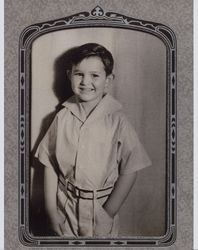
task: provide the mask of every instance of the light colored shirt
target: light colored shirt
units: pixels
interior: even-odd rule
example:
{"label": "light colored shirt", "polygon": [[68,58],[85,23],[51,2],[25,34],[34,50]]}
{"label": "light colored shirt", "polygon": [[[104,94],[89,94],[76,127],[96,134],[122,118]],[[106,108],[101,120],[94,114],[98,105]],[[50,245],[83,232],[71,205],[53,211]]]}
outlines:
{"label": "light colored shirt", "polygon": [[130,174],[151,165],[151,161],[140,142],[135,131],[123,112],[121,104],[107,93],[102,99],[92,112],[87,118],[81,103],[76,103],[74,95],[63,103],[64,108],[58,112],[49,129],[40,144],[37,150],[36,155],[39,159],[41,163],[48,167],[54,168],[57,173],[61,172],[64,176],[75,180],[75,184],[81,188],[88,189],[99,189],[108,186],[114,185],[119,175]]}

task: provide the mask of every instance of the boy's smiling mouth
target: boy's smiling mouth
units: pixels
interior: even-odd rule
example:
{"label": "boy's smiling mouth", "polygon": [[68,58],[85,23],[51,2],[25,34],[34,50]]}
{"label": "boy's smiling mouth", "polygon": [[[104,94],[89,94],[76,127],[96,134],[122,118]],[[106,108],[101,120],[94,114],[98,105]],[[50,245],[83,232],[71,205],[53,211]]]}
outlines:
{"label": "boy's smiling mouth", "polygon": [[94,88],[86,87],[79,87],[79,90],[82,92],[90,92],[94,91]]}

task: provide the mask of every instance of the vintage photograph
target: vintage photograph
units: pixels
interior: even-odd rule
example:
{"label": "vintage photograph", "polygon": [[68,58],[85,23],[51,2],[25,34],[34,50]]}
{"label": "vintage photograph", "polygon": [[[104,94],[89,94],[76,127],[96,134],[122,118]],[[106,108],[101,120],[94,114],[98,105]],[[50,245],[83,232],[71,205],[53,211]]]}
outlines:
{"label": "vintage photograph", "polygon": [[129,249],[179,249],[184,250],[193,248],[193,100],[193,0],[140,0],[99,0],[44,0],[40,1],[30,0],[5,0],[4,34],[5,38],[4,68],[5,74],[5,114],[4,131],[5,146],[4,163],[5,167],[4,200],[4,240],[6,249],[106,249],[110,248]]}
{"label": "vintage photograph", "polygon": [[34,236],[81,237],[105,238],[144,236],[142,237],[161,237],[166,234],[167,226],[166,218],[167,208],[166,150],[167,126],[167,49],[162,40],[148,33],[140,31],[106,27],[90,27],[56,31],[40,36],[32,43],[31,56],[31,106],[30,110],[31,118],[30,130],[31,142],[31,160],[29,210],[30,221],[29,226],[30,234]]}

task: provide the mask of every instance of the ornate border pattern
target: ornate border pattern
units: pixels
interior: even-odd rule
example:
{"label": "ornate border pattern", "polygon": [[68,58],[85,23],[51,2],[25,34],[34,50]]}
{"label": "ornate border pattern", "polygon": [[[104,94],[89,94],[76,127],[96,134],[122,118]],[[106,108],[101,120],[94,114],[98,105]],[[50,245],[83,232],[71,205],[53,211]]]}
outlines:
{"label": "ornate border pattern", "polygon": [[[176,238],[176,170],[177,144],[177,123],[176,82],[176,38],[174,32],[167,26],[157,23],[136,19],[116,13],[110,12],[105,12],[100,6],[96,6],[91,12],[83,12],[67,17],[60,19],[32,25],[24,29],[20,36],[19,47],[19,120],[18,122],[19,126],[19,238],[22,244],[26,246],[55,246],[72,247],[82,246],[86,247],[91,246],[131,246],[129,247],[144,246],[150,247],[167,246],[173,244]],[[145,32],[154,35],[163,41],[167,49],[167,92],[166,96],[167,102],[167,232],[165,236],[161,237],[147,237],[141,238],[134,237],[130,238],[110,239],[66,239],[58,237],[35,237],[30,234],[28,230],[28,203],[27,199],[29,192],[29,187],[28,183],[29,177],[29,154],[28,150],[29,140],[29,121],[28,116],[29,108],[26,102],[26,97],[29,98],[29,94],[30,80],[29,82],[30,68],[29,66],[31,46],[35,39],[44,34],[58,30],[69,29],[79,27],[111,27],[120,28]]]}

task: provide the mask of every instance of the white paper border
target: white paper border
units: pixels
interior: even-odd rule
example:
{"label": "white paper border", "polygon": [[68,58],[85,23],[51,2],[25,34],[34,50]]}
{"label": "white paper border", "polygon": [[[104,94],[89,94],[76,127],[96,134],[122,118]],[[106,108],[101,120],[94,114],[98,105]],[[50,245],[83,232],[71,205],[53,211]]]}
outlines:
{"label": "white paper border", "polygon": [[0,160],[1,158],[0,165],[0,215],[0,249],[4,249],[4,83],[4,33],[4,1],[0,1]]}
{"label": "white paper border", "polygon": [[198,42],[198,0],[194,0],[194,249],[198,249],[198,46],[197,48]]}
{"label": "white paper border", "polygon": [[198,153],[198,103],[198,85],[197,87],[198,81],[198,47],[197,49],[198,41],[198,15],[197,17],[198,11],[198,1],[194,0],[194,249],[198,249]]}

